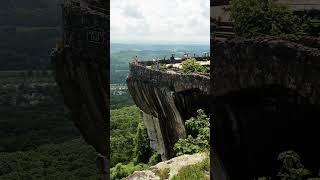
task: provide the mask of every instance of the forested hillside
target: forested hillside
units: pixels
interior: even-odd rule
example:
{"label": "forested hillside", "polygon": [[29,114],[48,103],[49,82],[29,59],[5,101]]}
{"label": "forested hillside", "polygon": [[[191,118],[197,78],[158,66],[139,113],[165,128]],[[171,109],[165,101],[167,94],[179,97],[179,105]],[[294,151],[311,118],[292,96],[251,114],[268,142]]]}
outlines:
{"label": "forested hillside", "polygon": [[16,180],[20,179],[33,180],[40,180],[38,179],[49,180],[95,180],[99,179],[99,174],[95,165],[95,160],[96,156],[93,148],[87,145],[82,140],[76,139],[60,144],[52,144],[44,145],[28,151],[23,152],[21,151],[9,153],[0,152],[0,180]]}
{"label": "forested hillside", "polygon": [[40,77],[22,77],[12,78],[8,77],[4,78],[0,78],[0,151],[11,152],[15,151],[28,150],[32,149],[40,145],[54,143],[60,143],[75,138],[79,138],[79,134],[73,124],[69,119],[68,113],[64,107],[62,98],[59,92],[59,90],[52,78],[42,76]]}

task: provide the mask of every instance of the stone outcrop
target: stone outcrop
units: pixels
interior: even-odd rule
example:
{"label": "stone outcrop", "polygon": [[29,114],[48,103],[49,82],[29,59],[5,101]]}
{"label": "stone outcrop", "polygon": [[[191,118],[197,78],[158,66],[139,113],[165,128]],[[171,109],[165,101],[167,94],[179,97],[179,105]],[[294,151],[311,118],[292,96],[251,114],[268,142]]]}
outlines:
{"label": "stone outcrop", "polygon": [[302,37],[294,38],[259,37],[254,39],[235,38],[222,42],[215,42],[213,50],[215,55],[211,65],[212,108],[211,112],[214,116],[214,124],[211,130],[211,137],[212,151],[211,162],[213,162],[212,173],[215,179],[251,179],[263,176],[270,176],[275,180],[278,167],[277,156],[281,151],[294,150],[302,157],[305,167],[315,173],[318,173],[320,158],[319,154],[320,150],[311,139],[319,139],[318,135],[320,102],[320,76],[319,65],[320,59],[319,38]]}
{"label": "stone outcrop", "polygon": [[169,179],[176,175],[177,175],[181,168],[191,165],[193,165],[203,161],[207,156],[205,153],[197,153],[199,154],[188,155],[184,155],[177,157],[171,159],[167,161],[161,162],[153,166],[152,166],[147,170],[134,172],[134,173],[126,178],[126,180],[160,180],[159,173],[161,171],[167,171],[168,175],[167,179]]}
{"label": "stone outcrop", "polygon": [[183,122],[196,114],[196,110],[201,108],[207,111],[208,107],[206,100],[209,94],[210,90],[209,86],[210,80],[209,76],[194,74],[189,74],[173,73],[153,70],[141,64],[136,64],[130,63],[130,73],[127,80],[128,84],[128,88],[136,105],[143,111],[143,119],[148,130],[148,134],[151,141],[151,146],[155,149],[162,155],[162,159],[166,160],[174,156],[173,147],[177,140],[186,136],[186,130]]}
{"label": "stone outcrop", "polygon": [[109,51],[109,19],[107,5],[108,1],[92,0],[77,0],[75,1],[65,0],[62,5],[63,27],[63,42],[52,52],[51,56],[53,65],[53,69],[55,73],[55,78],[63,96],[65,104],[71,112],[72,120],[81,133],[86,142],[94,147],[98,153],[98,166],[104,175],[104,179],[107,179],[109,168],[109,157],[110,151],[109,146],[110,142],[109,135],[109,89],[109,63],[107,58]]}
{"label": "stone outcrop", "polygon": [[309,97],[311,102],[315,103],[320,101],[319,97],[320,87],[318,87],[319,81],[318,77],[320,76],[318,69],[320,57],[320,51],[318,47],[319,43],[319,39],[313,42],[304,39],[296,40],[296,42],[268,37],[270,38],[242,39],[233,39],[223,43],[217,43],[214,50],[216,53],[215,60],[211,64],[213,71],[212,77],[213,79],[213,92],[214,96],[219,96],[232,91],[237,91],[241,89],[252,87],[258,88],[276,84],[284,87],[298,91],[302,96]]}

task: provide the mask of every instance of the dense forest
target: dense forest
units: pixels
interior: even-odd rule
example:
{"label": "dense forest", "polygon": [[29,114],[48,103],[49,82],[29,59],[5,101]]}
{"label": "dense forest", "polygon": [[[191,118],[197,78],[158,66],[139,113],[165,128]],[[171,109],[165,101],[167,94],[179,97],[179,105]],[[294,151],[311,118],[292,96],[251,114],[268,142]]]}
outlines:
{"label": "dense forest", "polygon": [[77,179],[88,180],[96,180],[100,178],[95,165],[96,155],[94,149],[90,146],[86,145],[82,140],[76,139],[59,144],[49,144],[38,147],[28,151],[19,151],[10,153],[0,152],[0,180],[9,180],[26,179],[31,180],[46,179],[73,180]]}
{"label": "dense forest", "polygon": [[[20,128],[30,133],[21,136],[39,143],[39,145],[29,146],[25,151],[17,150],[21,147],[15,147],[16,152],[0,152],[0,179],[60,179],[98,179],[99,175],[96,168],[95,163],[96,154],[93,148],[84,143],[78,133],[74,131],[69,134],[59,134],[65,129],[74,129],[69,120],[65,119],[60,119],[60,124],[56,124],[54,128],[49,125],[42,127],[42,131],[46,132],[48,137],[36,132],[32,133],[33,132],[22,124]],[[136,157],[135,150],[135,141],[137,134],[137,130],[142,123],[139,111],[135,106],[131,106],[111,111],[111,137],[112,167],[120,163],[129,164]],[[28,119],[27,121],[31,123],[33,128],[40,128],[36,117],[37,120]],[[144,145],[148,144],[145,128],[143,128],[142,136],[144,140]],[[48,138],[57,138],[62,135],[64,139],[56,142],[52,141]],[[19,135],[16,140],[12,137],[11,142],[19,141]],[[23,145],[23,139],[20,138],[19,145]],[[14,136],[15,131],[9,132]],[[3,141],[7,137],[1,137]],[[24,121],[21,117],[20,123]],[[13,123],[19,125],[15,120]],[[127,175],[133,172],[129,171]],[[49,121],[42,120],[48,123]],[[51,132],[49,130],[53,128]]]}

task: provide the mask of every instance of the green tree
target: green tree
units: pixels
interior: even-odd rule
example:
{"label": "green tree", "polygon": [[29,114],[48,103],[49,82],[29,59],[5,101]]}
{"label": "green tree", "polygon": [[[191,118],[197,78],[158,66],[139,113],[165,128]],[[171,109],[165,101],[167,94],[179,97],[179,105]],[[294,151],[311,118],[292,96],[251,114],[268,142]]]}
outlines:
{"label": "green tree", "polygon": [[174,150],[176,151],[177,155],[177,156],[185,154],[191,154],[205,151],[209,149],[210,133],[210,120],[204,112],[204,111],[200,109],[196,112],[198,113],[197,117],[193,117],[186,121],[185,123],[187,130],[188,134],[189,134],[187,138],[183,139],[179,139],[178,141],[174,146]]}
{"label": "green tree", "polygon": [[147,168],[147,166],[143,164],[133,165],[135,164],[131,162],[131,163],[124,165],[122,163],[118,163],[115,167],[111,168],[111,170],[110,174],[111,180],[118,180],[126,177],[133,173],[135,171],[139,171],[143,170]]}
{"label": "green tree", "polygon": [[203,73],[207,72],[207,71],[206,67],[202,66],[200,63],[199,64],[195,58],[192,58],[188,59],[182,62],[182,68],[185,74],[186,73],[191,73],[198,72]]}
{"label": "green tree", "polygon": [[136,135],[135,140],[135,147],[134,151],[135,157],[135,163],[148,163],[150,158],[152,155],[152,150],[150,146],[149,137],[148,139],[147,131],[142,123],[141,122],[138,126]]}
{"label": "green tree", "polygon": [[303,22],[288,9],[288,7],[278,3],[276,3],[272,0],[233,0],[231,3],[231,17],[234,21],[235,34],[247,37],[262,35],[274,35],[293,34],[297,35],[303,33]]}
{"label": "green tree", "polygon": [[112,110],[111,111],[110,129],[111,161],[111,167],[115,166],[117,163],[121,163],[126,164],[134,160],[135,156],[134,152],[135,146],[135,139],[139,123],[143,123],[139,109],[135,106],[131,106],[129,107],[125,107],[120,109]]}
{"label": "green tree", "polygon": [[94,180],[99,179],[100,175],[96,167],[95,158],[96,160],[96,153],[93,148],[82,141],[82,140],[77,139],[60,144],[50,144],[38,147],[36,149],[28,151],[21,151],[9,153],[5,152],[0,152],[0,179],[5,180],[26,179],[30,180],[47,179],[66,179],[70,180],[74,179],[83,180]]}

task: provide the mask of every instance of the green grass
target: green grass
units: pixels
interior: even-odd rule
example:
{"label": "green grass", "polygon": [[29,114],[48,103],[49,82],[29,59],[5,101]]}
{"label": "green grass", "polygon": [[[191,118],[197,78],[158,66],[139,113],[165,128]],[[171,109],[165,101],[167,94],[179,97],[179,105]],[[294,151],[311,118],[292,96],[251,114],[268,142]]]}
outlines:
{"label": "green grass", "polygon": [[186,166],[182,168],[181,169],[178,174],[171,178],[171,180],[187,180],[185,179],[192,180],[204,180],[208,179],[210,170],[210,162],[208,157],[203,160],[203,161],[193,165]]}
{"label": "green grass", "polygon": [[146,169],[147,169],[147,165],[143,164],[138,164],[136,165],[132,162],[131,162],[127,164],[118,163],[115,167],[111,168],[111,170],[110,174],[111,180],[113,180],[126,179],[124,178],[130,175],[136,171],[142,171]]}

